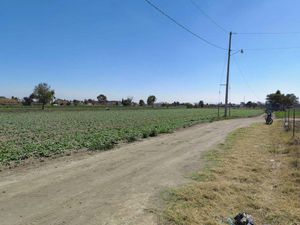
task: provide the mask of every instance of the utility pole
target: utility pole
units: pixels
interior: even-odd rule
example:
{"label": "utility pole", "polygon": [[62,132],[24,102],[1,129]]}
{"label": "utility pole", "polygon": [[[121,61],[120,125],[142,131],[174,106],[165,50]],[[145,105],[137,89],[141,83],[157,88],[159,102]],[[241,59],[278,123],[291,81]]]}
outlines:
{"label": "utility pole", "polygon": [[227,71],[226,86],[225,103],[225,108],[224,117],[227,117],[228,105],[228,99],[229,83],[230,68],[230,64],[231,50],[231,46],[232,32],[230,32],[229,35],[229,41],[228,56]]}

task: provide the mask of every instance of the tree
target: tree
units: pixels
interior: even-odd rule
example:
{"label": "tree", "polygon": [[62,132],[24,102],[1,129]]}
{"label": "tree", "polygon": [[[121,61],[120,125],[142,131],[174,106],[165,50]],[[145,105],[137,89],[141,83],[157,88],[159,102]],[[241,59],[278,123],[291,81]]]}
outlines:
{"label": "tree", "polygon": [[199,102],[199,107],[203,108],[204,106],[204,101],[202,100],[200,101]]}
{"label": "tree", "polygon": [[123,106],[128,106],[132,105],[132,102],[133,98],[131,97],[129,97],[125,99],[122,99],[122,102],[121,102]]}
{"label": "tree", "polygon": [[257,103],[250,101],[249,101],[244,105],[248,108],[256,108],[257,107]]}
{"label": "tree", "polygon": [[18,101],[20,100],[16,97],[12,96],[11,99],[14,100]]}
{"label": "tree", "polygon": [[34,94],[32,94],[28,97],[24,97],[22,101],[22,104],[25,106],[29,106],[34,102],[34,98],[35,98]]}
{"label": "tree", "polygon": [[144,100],[141,99],[139,102],[139,106],[145,106],[145,104]]}
{"label": "tree", "polygon": [[297,104],[298,102],[298,97],[297,97],[293,94],[286,94],[284,97],[283,102],[284,106],[289,107],[290,107]]}
{"label": "tree", "polygon": [[275,93],[270,93],[272,94],[267,95],[267,102],[272,106],[270,107],[274,110],[283,110],[287,107],[290,107],[298,103],[298,98],[293,94],[285,94],[287,95],[282,94],[278,89]]}
{"label": "tree", "polygon": [[154,95],[150,95],[147,100],[147,104],[153,106],[156,100],[156,97]]}
{"label": "tree", "polygon": [[101,94],[97,96],[98,102],[101,104],[105,104],[107,101],[107,97],[105,95]]}
{"label": "tree", "polygon": [[95,105],[95,103],[96,101],[92,99],[89,99],[85,101],[87,101],[86,105],[87,104]]}
{"label": "tree", "polygon": [[189,109],[190,108],[194,108],[194,105],[190,103],[185,103],[185,106]]}
{"label": "tree", "polygon": [[22,103],[24,106],[30,106],[32,103],[33,101],[34,100],[29,97],[24,97]]}
{"label": "tree", "polygon": [[267,95],[267,100],[268,102],[271,106],[273,110],[279,110],[282,104],[284,96],[285,95],[281,94],[280,90],[278,90],[274,93],[270,93],[272,94]]}
{"label": "tree", "polygon": [[54,98],[55,91],[50,89],[52,88],[46,83],[41,83],[36,86],[35,87],[33,93],[34,98],[38,100],[38,102],[42,104],[42,109],[44,110],[45,105],[53,100]]}
{"label": "tree", "polygon": [[74,98],[73,103],[76,107],[77,106],[80,104],[80,101],[75,99]]}
{"label": "tree", "polygon": [[170,105],[176,106],[180,106],[180,102],[176,101],[175,101]]}

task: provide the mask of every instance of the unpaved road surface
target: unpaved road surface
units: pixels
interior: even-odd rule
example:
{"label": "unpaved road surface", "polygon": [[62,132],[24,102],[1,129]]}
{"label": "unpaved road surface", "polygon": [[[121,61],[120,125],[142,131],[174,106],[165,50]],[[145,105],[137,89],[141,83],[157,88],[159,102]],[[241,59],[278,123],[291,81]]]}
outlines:
{"label": "unpaved road surface", "polygon": [[245,118],[197,125],[190,128],[180,130],[176,132],[122,146],[117,149],[89,156],[77,157],[66,160],[54,160],[50,163],[46,163],[37,167],[27,167],[4,171],[0,172],[0,225],[61,225],[66,224],[79,225],[132,224],[136,225],[143,224],[157,224],[157,217],[148,210],[156,207],[159,201],[159,194],[161,190],[188,182],[187,176],[201,165],[201,153],[222,142],[229,133],[238,128],[247,126],[254,122],[262,122],[262,118]]}

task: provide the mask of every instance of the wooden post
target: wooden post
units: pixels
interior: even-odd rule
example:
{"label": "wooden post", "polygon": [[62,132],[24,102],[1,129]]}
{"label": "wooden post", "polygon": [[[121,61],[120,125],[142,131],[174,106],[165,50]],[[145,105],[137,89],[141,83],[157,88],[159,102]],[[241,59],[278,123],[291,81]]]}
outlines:
{"label": "wooden post", "polygon": [[287,122],[288,126],[288,130],[290,130],[290,107],[288,110],[288,116],[287,120],[288,118]]}
{"label": "wooden post", "polygon": [[227,117],[228,103],[228,96],[229,86],[229,82],[230,66],[230,62],[231,50],[231,46],[232,32],[230,32],[229,35],[229,40],[228,57],[227,68],[226,85],[225,102],[225,108],[224,117]]}
{"label": "wooden post", "polygon": [[296,109],[294,107],[293,112],[293,138],[295,135],[295,130],[296,120],[295,122],[296,118],[295,120]]}

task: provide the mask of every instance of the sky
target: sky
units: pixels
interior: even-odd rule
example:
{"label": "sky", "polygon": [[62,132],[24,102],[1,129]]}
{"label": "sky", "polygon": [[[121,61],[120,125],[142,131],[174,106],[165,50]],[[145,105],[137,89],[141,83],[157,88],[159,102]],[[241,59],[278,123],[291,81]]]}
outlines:
{"label": "sky", "polygon": [[[158,102],[197,102],[201,100],[211,103],[224,102],[224,86],[226,74],[227,51],[211,46],[182,29],[158,12],[143,0],[0,0],[0,7],[0,96],[16,96],[22,98],[31,94],[34,86],[41,82],[46,82],[55,90],[57,98],[74,99],[96,99],[97,94],[105,94],[110,101],[132,96],[137,101],[153,94],[157,97]],[[264,48],[274,48],[300,46],[300,33],[278,34],[240,34],[250,32],[300,32],[300,0],[194,0],[198,7],[228,31],[237,32],[232,37],[232,46],[233,50],[244,49],[244,54],[237,53],[232,56],[230,75],[230,101],[237,103],[244,101],[265,101],[266,95],[279,89],[285,93],[293,93],[300,97],[300,48],[273,50]],[[228,48],[229,34],[221,29],[200,12],[189,0],[150,0],[172,17],[198,35],[223,48]],[[260,48],[265,50],[252,50]]]}

